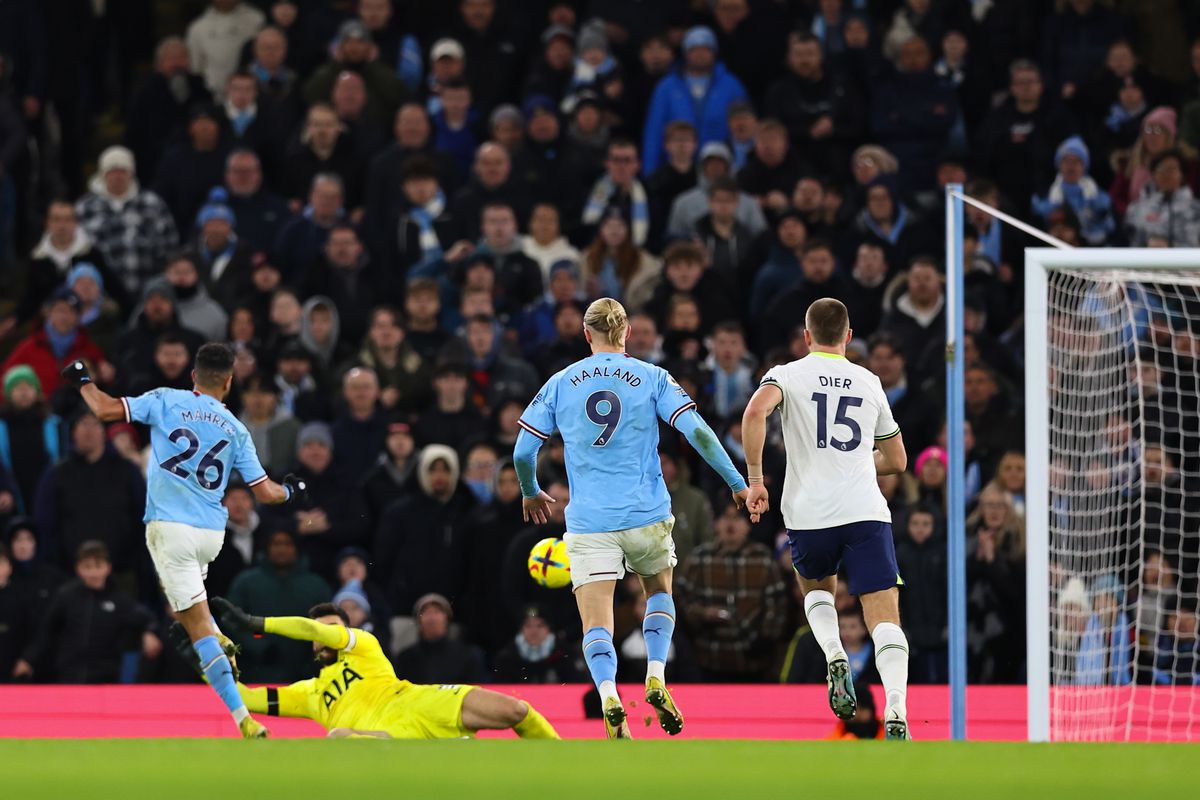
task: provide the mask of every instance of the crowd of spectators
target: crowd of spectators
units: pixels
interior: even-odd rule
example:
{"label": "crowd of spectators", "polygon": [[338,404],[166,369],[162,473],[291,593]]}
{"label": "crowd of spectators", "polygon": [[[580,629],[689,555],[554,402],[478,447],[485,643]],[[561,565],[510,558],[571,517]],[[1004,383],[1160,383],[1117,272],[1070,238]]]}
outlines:
{"label": "crowd of spectators", "polygon": [[[807,354],[799,329],[809,302],[831,296],[848,304],[855,334],[847,356],[878,374],[905,436],[911,472],[879,479],[893,515],[914,682],[946,680],[945,483],[948,469],[966,469],[972,504],[967,543],[971,680],[1020,682],[1024,668],[1024,459],[1021,452],[1023,236],[973,208],[967,222],[966,465],[947,464],[943,407],[944,307],[941,188],[958,181],[977,197],[1079,246],[1200,246],[1200,40],[1200,12],[1188,2],[885,0],[143,0],[103,4],[66,0],[14,0],[0,4],[0,353],[4,353],[0,439],[0,681],[173,681],[189,674],[158,641],[169,619],[141,541],[148,431],[132,424],[100,425],[61,384],[59,368],[80,357],[113,394],[190,387],[190,358],[204,340],[230,341],[238,352],[229,406],[246,424],[271,475],[294,471],[309,483],[308,501],[279,513],[232,483],[226,541],[207,584],[254,614],[296,614],[331,598],[385,643],[403,677],[426,682],[578,681],[580,628],[570,592],[542,589],[527,579],[526,556],[536,540],[561,533],[568,493],[561,441],[543,447],[539,481],[558,501],[548,528],[525,525],[511,455],[520,412],[548,376],[589,352],[580,331],[584,304],[600,295],[621,299],[631,314],[630,354],[670,369],[741,464],[740,411],[766,368]],[[674,431],[663,429],[662,467],[677,517],[679,630],[670,656],[672,680],[819,682],[824,666],[803,618],[775,511],[753,526]],[[1072,620],[1080,679],[1106,672],[1104,636],[1168,637],[1170,653],[1196,652],[1196,612],[1166,586],[1185,566],[1159,555],[1151,579],[1162,588],[1163,620],[1121,620],[1126,575],[1091,583],[1066,576],[1055,607]],[[289,681],[312,672],[305,646],[267,639],[245,643],[240,662],[246,681]],[[635,680],[644,606],[634,584],[619,590],[614,641]],[[858,677],[871,679],[871,642],[853,598],[839,596],[843,639]],[[766,455],[767,484],[778,494],[784,454],[775,428]],[[1147,680],[1190,681],[1198,673],[1133,664]],[[1164,484],[1179,467],[1160,449]]]}

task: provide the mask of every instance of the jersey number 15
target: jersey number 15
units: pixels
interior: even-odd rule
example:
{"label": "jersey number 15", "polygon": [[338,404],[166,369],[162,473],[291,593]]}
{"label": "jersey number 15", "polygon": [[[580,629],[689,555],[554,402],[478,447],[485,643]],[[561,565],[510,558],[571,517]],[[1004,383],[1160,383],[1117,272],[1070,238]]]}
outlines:
{"label": "jersey number 15", "polygon": [[[160,463],[159,466],[181,479],[187,480],[192,474],[181,465],[189,460],[199,451],[200,441],[196,434],[188,428],[177,428],[170,433],[168,438],[173,444],[185,439],[187,445],[185,449]],[[204,454],[197,465],[196,478],[198,484],[208,491],[219,487],[224,476],[225,464],[217,456],[229,446],[229,440],[221,440]],[[215,477],[209,478],[211,470],[215,470]]]}
{"label": "jersey number 15", "polygon": [[828,409],[828,394],[820,392],[813,392],[812,399],[817,405],[816,445],[819,450],[830,446],[844,452],[854,451],[861,443],[862,439],[861,429],[858,423],[846,414],[849,408],[862,406],[864,400],[860,397],[846,396],[839,397],[834,423],[848,428],[851,433],[851,438],[847,440],[829,438],[827,429]]}

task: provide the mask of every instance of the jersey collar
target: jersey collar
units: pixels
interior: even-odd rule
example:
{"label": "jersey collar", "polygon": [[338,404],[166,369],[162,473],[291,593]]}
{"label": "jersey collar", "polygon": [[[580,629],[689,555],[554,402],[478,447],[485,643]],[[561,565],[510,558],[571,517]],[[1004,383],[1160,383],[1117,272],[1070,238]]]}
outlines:
{"label": "jersey collar", "polygon": [[822,352],[820,351],[811,351],[808,356],[837,360],[847,360],[845,356],[839,354]]}

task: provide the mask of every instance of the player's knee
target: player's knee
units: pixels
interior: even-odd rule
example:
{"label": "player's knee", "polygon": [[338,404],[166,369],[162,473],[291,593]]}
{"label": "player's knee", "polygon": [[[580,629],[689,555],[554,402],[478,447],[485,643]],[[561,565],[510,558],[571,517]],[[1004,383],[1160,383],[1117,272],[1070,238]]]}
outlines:
{"label": "player's knee", "polygon": [[524,701],[517,700],[511,697],[504,705],[500,712],[507,727],[513,727],[521,723],[525,718],[528,713],[529,707]]}

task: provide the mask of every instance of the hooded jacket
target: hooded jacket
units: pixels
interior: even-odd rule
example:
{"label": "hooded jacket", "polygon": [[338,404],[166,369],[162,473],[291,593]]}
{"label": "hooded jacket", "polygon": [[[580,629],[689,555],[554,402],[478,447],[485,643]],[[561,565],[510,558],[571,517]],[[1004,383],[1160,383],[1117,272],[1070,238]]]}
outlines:
{"label": "hooded jacket", "polygon": [[[476,506],[472,494],[459,484],[459,461],[456,452],[445,445],[429,445],[423,449],[418,457],[414,481],[410,482],[407,492],[385,509],[375,534],[376,573],[384,585],[393,608],[410,609],[419,597],[430,592],[442,594],[455,603],[461,594],[466,576],[469,551],[468,535],[471,511]],[[449,466],[452,491],[448,497],[440,498],[432,494],[431,471],[433,464],[440,460]]]}

